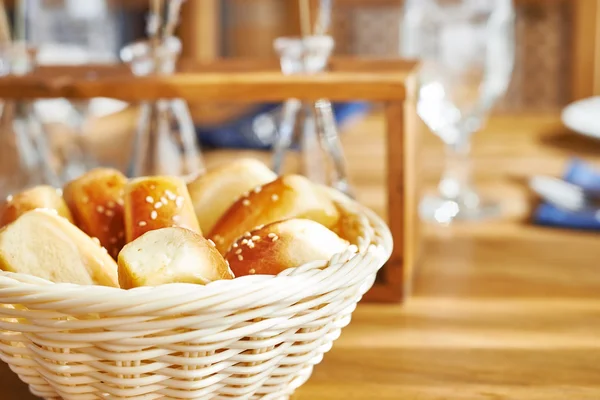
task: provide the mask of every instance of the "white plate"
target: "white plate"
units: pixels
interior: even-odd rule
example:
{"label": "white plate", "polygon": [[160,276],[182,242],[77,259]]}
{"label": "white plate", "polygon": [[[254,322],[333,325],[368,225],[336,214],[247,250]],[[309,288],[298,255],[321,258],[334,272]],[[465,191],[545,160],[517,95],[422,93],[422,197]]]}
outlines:
{"label": "white plate", "polygon": [[598,139],[600,139],[600,97],[593,97],[587,99],[581,100],[571,104],[564,109],[562,113],[562,121],[568,128],[580,134]]}

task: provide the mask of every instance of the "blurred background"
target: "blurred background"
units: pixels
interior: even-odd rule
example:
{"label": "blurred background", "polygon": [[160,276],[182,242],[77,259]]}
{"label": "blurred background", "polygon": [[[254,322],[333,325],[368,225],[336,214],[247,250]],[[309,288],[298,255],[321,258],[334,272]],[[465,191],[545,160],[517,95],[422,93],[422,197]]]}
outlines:
{"label": "blurred background", "polygon": [[[395,249],[368,298],[392,303],[410,296],[416,307],[399,309],[369,307],[348,329],[356,329],[342,350],[364,348],[336,356],[316,381],[313,398],[323,395],[326,381],[344,397],[369,398],[381,384],[392,398],[426,392],[438,398],[493,396],[500,398],[584,397],[582,386],[588,385],[590,398],[599,398],[597,381],[598,299],[600,289],[598,232],[600,228],[600,0],[33,0],[0,0],[0,78],[40,73],[66,65],[83,65],[89,80],[110,70],[137,75],[169,75],[179,71],[248,71],[251,66],[289,74],[320,73],[367,60],[405,77],[406,108],[387,115],[402,121],[386,121],[386,105],[359,101],[333,102],[323,99],[312,104],[291,99],[277,104],[196,104],[177,99],[154,99],[131,105],[108,97],[77,101],[54,99],[26,101],[0,97],[0,198],[41,183],[59,186],[94,166],[116,167],[129,176],[160,173],[193,175],[222,162],[245,156],[258,157],[279,173],[298,172],[342,190],[386,219],[394,235]],[[388,135],[388,125],[402,126]],[[570,387],[575,396],[563,396]],[[494,392],[501,383],[509,388]]]}
{"label": "blurred background", "polygon": [[[585,3],[594,3],[588,0],[516,0],[516,65],[510,90],[497,108],[502,111],[537,110],[557,110],[576,98],[588,97],[598,88],[593,50],[597,17],[593,12],[585,12]],[[179,34],[183,42],[182,58],[207,61],[223,57],[275,58],[273,43],[276,37],[300,34],[300,21],[297,0],[190,0],[184,3]],[[29,25],[28,36],[32,43],[42,48],[42,60],[58,61],[52,57],[52,49],[72,49],[74,55],[67,57],[63,53],[57,60],[65,62],[68,58],[78,60],[75,54],[86,54],[87,59],[106,62],[118,62],[120,48],[125,44],[145,36],[148,0],[108,1],[104,0],[74,1],[29,0],[30,6],[29,18],[36,22]],[[340,55],[398,57],[400,53],[403,0],[336,0],[333,5],[331,32],[336,42],[334,53]]]}
{"label": "blurred background", "polygon": [[[423,219],[443,224],[456,220],[505,217],[542,223],[595,229],[600,222],[595,218],[596,174],[600,111],[596,95],[600,94],[600,7],[597,0],[334,0],[184,0],[175,32],[181,43],[172,42],[173,58],[183,70],[204,64],[210,69],[243,69],[248,59],[276,66],[287,54],[273,45],[278,38],[329,34],[333,40],[332,59],[415,59],[420,61],[418,98],[423,154],[413,171],[423,183],[423,200],[419,211]],[[144,173],[140,163],[152,150],[133,142],[142,128],[160,125],[139,120],[168,113],[179,132],[175,142],[202,148],[199,167],[247,152],[261,151],[258,156],[275,165],[287,122],[298,130],[294,103],[253,105],[209,104],[131,105],[109,99],[74,102],[58,99],[35,102],[26,120],[36,119],[48,143],[35,139],[33,148],[51,148],[47,159],[55,176],[43,179],[61,184],[97,164],[115,166],[132,174]],[[136,75],[145,67],[142,47],[126,47],[152,35],[149,16],[156,2],[145,0],[25,0],[4,2],[12,43],[24,40],[36,51],[35,66],[65,64],[114,65],[125,61]],[[368,162],[386,153],[381,105],[357,101],[333,105],[336,138],[339,133],[347,164],[336,174],[360,187],[355,196],[385,215],[386,164]],[[595,183],[581,188],[580,182],[566,179],[571,167],[583,173],[582,181]],[[304,157],[306,171],[321,169],[314,157]],[[286,145],[310,154],[312,145],[301,142]],[[185,146],[174,145],[172,150],[184,159]],[[573,211],[586,211],[585,222],[572,216]],[[535,208],[542,199],[552,210]],[[326,68],[330,55],[325,51],[322,68]],[[347,143],[370,143],[373,154],[367,154],[369,146]],[[327,22],[318,33],[319,20]],[[330,148],[324,158],[335,157]],[[491,197],[490,205],[482,198]]]}

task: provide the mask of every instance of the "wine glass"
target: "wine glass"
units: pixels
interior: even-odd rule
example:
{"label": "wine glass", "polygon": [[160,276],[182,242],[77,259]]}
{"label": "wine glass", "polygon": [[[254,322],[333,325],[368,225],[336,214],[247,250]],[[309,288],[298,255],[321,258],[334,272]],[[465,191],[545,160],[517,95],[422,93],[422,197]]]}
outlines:
{"label": "wine glass", "polygon": [[479,220],[499,215],[501,210],[497,202],[483,201],[471,182],[470,159],[470,136],[482,128],[491,109],[496,102],[507,90],[513,72],[515,48],[514,25],[515,13],[511,0],[406,0],[401,35],[401,52],[403,56],[421,60],[417,109],[419,115],[432,132],[442,139],[446,146],[446,167],[438,187],[440,195],[425,197],[419,205],[422,219],[445,223],[457,220]]}

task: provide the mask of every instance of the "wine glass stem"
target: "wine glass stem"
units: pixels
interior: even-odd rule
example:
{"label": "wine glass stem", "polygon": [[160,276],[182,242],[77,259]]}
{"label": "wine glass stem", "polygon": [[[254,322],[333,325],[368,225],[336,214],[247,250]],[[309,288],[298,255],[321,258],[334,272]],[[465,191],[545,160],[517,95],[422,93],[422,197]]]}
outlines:
{"label": "wine glass stem", "polygon": [[439,185],[440,193],[444,199],[460,202],[464,202],[467,197],[472,197],[474,193],[471,186],[471,171],[470,150],[470,135],[463,134],[453,143],[446,143],[446,163],[445,170]]}

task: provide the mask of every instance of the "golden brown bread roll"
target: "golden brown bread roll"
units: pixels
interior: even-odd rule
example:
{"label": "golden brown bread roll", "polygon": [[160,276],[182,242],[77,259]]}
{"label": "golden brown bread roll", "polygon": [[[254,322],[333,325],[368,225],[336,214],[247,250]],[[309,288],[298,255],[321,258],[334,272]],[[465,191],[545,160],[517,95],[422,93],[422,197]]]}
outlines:
{"label": "golden brown bread roll", "polygon": [[290,218],[304,218],[318,222],[328,228],[334,226],[339,218],[338,212],[332,201],[324,195],[307,179],[298,175],[286,175],[255,189],[235,202],[219,220],[209,236],[216,244],[219,251],[223,254],[227,252],[235,240],[258,226]]}
{"label": "golden brown bread roll", "polygon": [[364,234],[362,225],[360,221],[352,212],[357,213],[360,211],[355,208],[350,210],[343,208],[336,202],[334,202],[339,213],[340,217],[337,224],[330,229],[342,238],[349,241],[352,244],[358,244],[359,237]]}
{"label": "golden brown bread roll", "polygon": [[8,197],[0,206],[0,228],[16,220],[18,217],[27,212],[38,208],[53,209],[60,215],[72,222],[73,218],[70,211],[64,201],[62,195],[62,191],[53,187],[44,185],[40,185]]}
{"label": "golden brown bread roll", "polygon": [[56,283],[71,283],[85,285],[98,285],[118,287],[117,264],[98,243],[66,219],[60,216],[53,210],[37,209],[24,214],[14,222],[0,230],[0,270],[28,274],[49,280]]}
{"label": "golden brown bread roll", "polygon": [[154,230],[146,233],[124,247],[118,256],[119,276],[119,281],[122,288],[128,289],[141,286],[156,286],[169,283],[186,283],[205,284],[215,280],[232,279],[233,275],[224,259],[215,248],[213,243],[196,233],[184,228],[173,227]]}
{"label": "golden brown bread roll", "polygon": [[118,253],[125,243],[123,191],[128,179],[117,170],[105,168],[98,168],[90,171],[70,182],[65,186],[63,195],[73,215],[76,225],[90,236],[98,238],[102,246],[106,248],[111,256],[116,259]]}
{"label": "golden brown bread roll", "polygon": [[338,236],[333,232],[317,222],[305,219],[290,219],[269,224],[249,233],[236,241],[225,257],[236,277],[255,274],[275,275],[286,269],[300,266],[311,261],[324,260],[329,260],[334,254],[342,252],[348,247],[349,243]]}
{"label": "golden brown bread roll", "polygon": [[244,158],[216,167],[188,184],[188,188],[201,229],[205,232],[210,232],[218,220],[234,202],[244,194],[259,186],[263,185],[276,179],[277,175],[261,162],[254,159]]}
{"label": "golden brown bread roll", "polygon": [[127,242],[131,242],[145,233],[152,230],[168,227],[178,227],[187,228],[202,235],[185,182],[181,178],[162,176],[153,176],[151,177],[143,177],[131,180],[125,188],[125,226]]}

